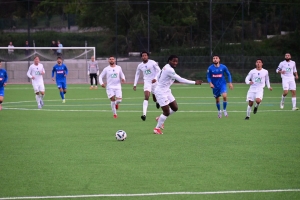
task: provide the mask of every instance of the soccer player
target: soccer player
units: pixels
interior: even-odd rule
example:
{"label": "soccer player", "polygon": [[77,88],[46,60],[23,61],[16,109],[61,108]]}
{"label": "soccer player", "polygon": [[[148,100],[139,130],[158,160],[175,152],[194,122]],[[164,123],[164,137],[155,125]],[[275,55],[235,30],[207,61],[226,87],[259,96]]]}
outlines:
{"label": "soccer player", "polygon": [[225,65],[221,64],[220,63],[220,59],[218,55],[214,55],[213,58],[213,64],[209,66],[208,70],[207,71],[207,79],[209,84],[212,89],[216,102],[216,106],[218,110],[218,118],[222,118],[222,111],[220,105],[220,96],[224,97],[223,98],[223,110],[224,116],[228,117],[228,114],[226,110],[227,106],[227,85],[226,80],[224,75],[226,74],[228,79],[229,84],[229,88],[232,90],[233,88],[231,75],[228,69]]}
{"label": "soccer player", "polygon": [[[117,118],[117,110],[119,106],[119,104],[122,100],[122,95],[121,82],[125,84],[125,76],[120,66],[115,64],[115,57],[110,55],[109,60],[109,65],[103,69],[103,70],[99,76],[99,84],[104,88],[106,88],[107,95],[111,102],[111,107],[113,114],[113,118]],[[105,77],[106,77],[107,83],[107,85],[104,84],[103,79]]]}
{"label": "soccer player", "polygon": [[2,104],[4,100],[4,87],[7,85],[8,77],[6,70],[1,68],[2,67],[2,63],[0,59],[0,112],[2,109]]}
{"label": "soccer player", "polygon": [[146,119],[146,115],[148,106],[148,102],[150,94],[151,93],[152,93],[153,101],[156,102],[156,107],[159,108],[159,104],[157,103],[154,91],[157,84],[157,79],[161,71],[161,70],[158,65],[154,60],[149,59],[149,53],[144,51],[145,52],[141,52],[142,63],[141,63],[137,66],[134,83],[133,90],[136,91],[136,86],[141,72],[143,73],[144,85],[144,93],[143,110],[143,114],[141,118],[144,122]]}
{"label": "soccer player", "polygon": [[291,55],[290,53],[286,53],[285,56],[285,61],[280,62],[280,63],[276,71],[277,73],[281,74],[282,81],[283,93],[281,98],[280,107],[282,110],[284,107],[284,103],[286,95],[287,97],[288,91],[289,90],[290,90],[292,95],[292,109],[293,111],[298,110],[298,107],[296,107],[296,86],[295,79],[298,79],[298,76],[295,62],[291,60]]}
{"label": "soccer player", "polygon": [[167,64],[163,67],[159,76],[157,86],[155,90],[155,93],[157,101],[162,109],[163,113],[158,117],[157,118],[157,124],[155,128],[154,129],[154,134],[163,134],[161,130],[162,128],[163,130],[163,125],[168,116],[169,116],[174,113],[178,110],[178,106],[174,96],[173,95],[171,91],[170,87],[174,82],[176,80],[182,83],[190,84],[201,85],[202,81],[200,80],[193,81],[183,78],[176,74],[175,69],[178,63],[178,57],[175,55],[170,55],[168,59],[168,64]]}
{"label": "soccer player", "polygon": [[66,77],[68,74],[68,70],[66,65],[64,63],[63,65],[62,59],[61,57],[57,57],[57,64],[53,67],[52,72],[52,79],[54,82],[54,75],[56,72],[56,83],[58,88],[60,92],[60,95],[63,101],[61,102],[64,103],[65,103],[65,95],[67,91],[67,88]]}
{"label": "soccer player", "polygon": [[256,68],[250,71],[245,79],[245,83],[250,85],[250,87],[247,94],[248,107],[247,108],[247,115],[245,119],[245,120],[249,120],[254,100],[256,104],[254,108],[253,113],[256,114],[259,106],[263,98],[263,94],[265,85],[267,85],[268,89],[272,92],[272,88],[270,85],[269,79],[269,75],[267,70],[262,68],[263,64],[263,63],[262,59],[257,59],[256,62]]}
{"label": "soccer player", "polygon": [[91,83],[90,89],[93,89],[93,82],[95,79],[95,84],[94,88],[97,89],[98,80],[97,79],[97,75],[99,75],[99,69],[97,61],[95,61],[95,57],[93,55],[91,58],[91,61],[89,61],[88,66],[88,74],[90,77],[90,85]]}
{"label": "soccer player", "polygon": [[43,100],[45,93],[45,88],[44,84],[43,75],[45,74],[45,70],[43,64],[40,63],[40,60],[38,56],[35,56],[34,59],[34,63],[30,65],[29,70],[28,68],[27,76],[32,80],[32,84],[34,91],[36,95],[35,97],[38,105],[38,109],[40,109],[42,108],[44,104]]}

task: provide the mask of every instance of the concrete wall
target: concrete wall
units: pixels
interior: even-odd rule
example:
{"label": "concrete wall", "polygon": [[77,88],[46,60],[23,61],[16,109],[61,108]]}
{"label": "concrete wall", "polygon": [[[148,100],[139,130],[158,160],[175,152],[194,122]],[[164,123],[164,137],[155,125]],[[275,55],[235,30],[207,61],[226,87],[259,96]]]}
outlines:
{"label": "concrete wall", "polygon": [[[2,62],[2,67],[6,69],[8,73],[9,78],[8,83],[28,83],[29,81],[27,76],[27,72],[28,68],[34,61],[18,61],[16,62]],[[67,83],[89,83],[89,78],[87,74],[87,64],[85,60],[64,60],[64,62],[68,68],[69,72],[67,79]],[[117,62],[122,68],[126,78],[126,83],[133,83],[134,81],[135,73],[137,66],[140,62]],[[56,61],[40,61],[44,66],[46,72],[44,76],[44,80],[45,84],[52,83],[51,75],[53,66],[56,64]],[[98,60],[99,67],[101,72],[108,64],[108,60]],[[141,74],[140,76],[139,83],[143,82]]]}

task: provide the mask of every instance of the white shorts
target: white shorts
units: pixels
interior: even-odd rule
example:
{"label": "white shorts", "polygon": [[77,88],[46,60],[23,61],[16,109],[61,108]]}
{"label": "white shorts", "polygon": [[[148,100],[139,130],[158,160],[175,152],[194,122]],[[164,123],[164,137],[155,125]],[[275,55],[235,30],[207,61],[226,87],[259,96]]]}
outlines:
{"label": "white shorts", "polygon": [[44,92],[45,91],[45,87],[44,84],[41,84],[37,85],[33,85],[34,93],[40,92]]}
{"label": "white shorts", "polygon": [[251,91],[249,90],[247,94],[246,101],[249,102],[247,101],[252,101],[254,102],[256,98],[258,98],[262,100],[263,98],[263,96],[264,90],[256,91]]}
{"label": "white shorts", "polygon": [[109,99],[114,96],[117,98],[122,98],[122,90],[120,89],[108,89],[106,90],[107,94],[107,95]]}
{"label": "white shorts", "polygon": [[282,84],[283,90],[296,90],[296,85],[295,80],[282,80]]}
{"label": "white shorts", "polygon": [[159,103],[160,107],[166,106],[167,105],[174,101],[175,101],[175,97],[172,95],[171,90],[170,90],[166,92],[164,91],[156,92],[155,97],[156,95],[157,102]]}
{"label": "white shorts", "polygon": [[153,94],[155,94],[155,91],[154,93],[157,83],[152,83],[152,81],[145,81],[144,84],[144,91],[148,91],[152,93]]}

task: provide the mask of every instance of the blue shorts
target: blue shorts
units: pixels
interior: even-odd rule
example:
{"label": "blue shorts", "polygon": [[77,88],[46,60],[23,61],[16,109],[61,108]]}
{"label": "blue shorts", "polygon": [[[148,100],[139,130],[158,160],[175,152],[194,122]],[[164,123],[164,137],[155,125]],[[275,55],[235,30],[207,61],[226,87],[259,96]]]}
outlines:
{"label": "blue shorts", "polygon": [[216,98],[220,97],[223,93],[227,93],[227,85],[221,85],[220,87],[214,88],[213,89],[213,94],[215,98]]}
{"label": "blue shorts", "polygon": [[0,96],[4,97],[4,87],[0,87]]}
{"label": "blue shorts", "polygon": [[56,82],[58,88],[67,89],[67,86],[66,81],[58,81],[60,82]]}

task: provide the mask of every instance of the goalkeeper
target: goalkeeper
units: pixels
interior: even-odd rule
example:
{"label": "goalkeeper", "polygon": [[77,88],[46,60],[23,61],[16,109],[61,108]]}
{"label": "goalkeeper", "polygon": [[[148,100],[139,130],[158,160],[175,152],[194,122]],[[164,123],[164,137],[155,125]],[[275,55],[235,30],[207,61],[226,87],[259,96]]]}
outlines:
{"label": "goalkeeper", "polygon": [[95,61],[95,57],[93,55],[91,58],[91,61],[88,62],[88,74],[90,77],[90,85],[91,83],[90,89],[94,89],[93,88],[97,89],[98,82],[97,81],[97,75],[99,75],[99,69],[97,61]]}

